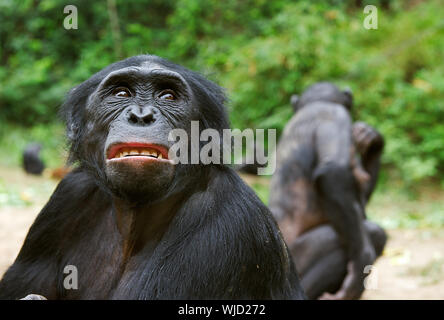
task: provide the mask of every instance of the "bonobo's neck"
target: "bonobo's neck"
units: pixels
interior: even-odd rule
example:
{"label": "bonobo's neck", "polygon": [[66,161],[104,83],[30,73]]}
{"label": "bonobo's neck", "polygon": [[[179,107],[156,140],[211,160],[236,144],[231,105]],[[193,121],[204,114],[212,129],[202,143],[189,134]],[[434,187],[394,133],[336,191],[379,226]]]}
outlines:
{"label": "bonobo's neck", "polygon": [[179,204],[183,199],[183,195],[177,194],[155,203],[137,205],[131,204],[119,198],[113,198],[116,223],[123,240],[123,257],[125,262],[130,257],[138,252],[144,247],[148,245],[154,248],[165,232],[176,212]]}

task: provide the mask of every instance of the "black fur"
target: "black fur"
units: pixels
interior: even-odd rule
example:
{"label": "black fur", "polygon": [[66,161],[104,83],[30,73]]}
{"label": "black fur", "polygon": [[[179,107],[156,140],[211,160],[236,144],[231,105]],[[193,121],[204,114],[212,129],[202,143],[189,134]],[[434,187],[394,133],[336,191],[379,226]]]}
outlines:
{"label": "black fur", "polygon": [[[194,119],[200,121],[200,129],[214,128],[220,131],[229,126],[224,106],[225,96],[219,87],[196,73],[157,57],[143,55],[112,64],[72,90],[66,99],[62,113],[66,119],[71,149],[70,159],[79,167],[63,179],[35,221],[16,260],[6,273],[0,283],[0,299],[19,299],[31,293],[40,294],[50,299],[299,299],[304,298],[293,263],[275,222],[269,211],[249,187],[245,185],[233,170],[223,165],[177,165],[171,182],[159,198],[141,197],[134,202],[109,187],[109,179],[104,170],[103,146],[111,123],[115,123],[117,118],[104,114],[97,117],[99,106],[92,104],[96,90],[110,72],[131,66],[139,67],[146,63],[153,63],[180,74],[192,89],[192,104],[183,103],[180,109],[197,107],[197,112],[189,111],[177,125],[186,127],[186,121]],[[79,290],[66,290],[63,285],[65,265],[76,265],[79,276]],[[162,119],[160,115],[155,124],[146,127],[147,134],[158,129]],[[130,133],[144,128],[135,129],[126,124]],[[94,123],[92,116],[99,118]]]}

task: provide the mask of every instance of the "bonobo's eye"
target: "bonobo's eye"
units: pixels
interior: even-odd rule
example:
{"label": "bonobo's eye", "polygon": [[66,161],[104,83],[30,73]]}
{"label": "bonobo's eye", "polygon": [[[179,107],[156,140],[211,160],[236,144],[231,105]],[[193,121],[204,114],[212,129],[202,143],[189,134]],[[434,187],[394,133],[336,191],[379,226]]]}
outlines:
{"label": "bonobo's eye", "polygon": [[130,97],[131,95],[131,94],[128,88],[124,87],[119,87],[113,90],[113,95],[119,97]]}
{"label": "bonobo's eye", "polygon": [[169,89],[165,90],[163,90],[158,96],[159,99],[164,100],[176,100],[176,96],[173,90]]}

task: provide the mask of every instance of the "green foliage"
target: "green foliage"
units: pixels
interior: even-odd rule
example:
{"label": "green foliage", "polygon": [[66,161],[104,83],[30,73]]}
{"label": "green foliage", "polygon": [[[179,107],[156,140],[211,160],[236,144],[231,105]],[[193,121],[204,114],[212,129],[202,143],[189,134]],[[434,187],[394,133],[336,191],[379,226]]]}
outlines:
{"label": "green foliage", "polygon": [[31,203],[27,198],[23,197],[21,197],[19,192],[15,189],[11,189],[3,179],[0,179],[0,208],[5,207],[12,207],[10,206],[21,207],[26,206],[31,204]]}
{"label": "green foliage", "polygon": [[[362,1],[362,5],[378,4],[379,30],[365,30],[363,25],[364,14],[357,1],[339,1],[195,0],[116,1],[119,20],[121,42],[117,44],[109,20],[109,8],[105,2],[79,0],[69,2],[78,8],[78,30],[64,30],[63,25],[65,0],[24,1],[0,0],[0,121],[29,126],[53,122],[64,95],[69,89],[118,58],[116,47],[120,47],[124,56],[146,53],[156,54],[200,71],[227,88],[230,99],[231,120],[234,127],[277,128],[279,134],[292,114],[288,101],[291,94],[300,92],[314,82],[325,80],[353,88],[355,100],[354,118],[364,120],[377,127],[386,137],[386,149],[383,160],[386,170],[411,185],[430,177],[437,177],[443,182],[444,162],[444,63],[444,8],[439,0],[421,1],[390,1],[390,10],[382,5],[387,1]],[[11,147],[2,139],[1,150]]]}
{"label": "green foliage", "polygon": [[2,166],[0,169],[0,209],[7,207],[24,207],[34,205],[42,206],[49,198],[56,187],[57,181],[43,177],[29,176],[20,168],[7,168]]}

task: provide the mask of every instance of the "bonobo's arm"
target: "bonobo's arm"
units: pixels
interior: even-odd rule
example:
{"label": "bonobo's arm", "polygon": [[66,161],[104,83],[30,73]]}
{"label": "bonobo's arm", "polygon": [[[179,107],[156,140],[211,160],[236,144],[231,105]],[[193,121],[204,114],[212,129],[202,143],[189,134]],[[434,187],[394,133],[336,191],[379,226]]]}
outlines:
{"label": "bonobo's arm", "polygon": [[0,282],[0,300],[5,299],[15,300],[24,298],[29,299],[26,295],[33,294],[38,294],[53,299],[55,295],[57,269],[56,244],[58,239],[55,234],[56,228],[48,228],[56,218],[55,212],[50,209],[50,203],[42,211],[39,215],[29,231],[22,248],[18,256],[13,264],[4,275]]}
{"label": "bonobo's arm", "polygon": [[352,131],[354,143],[361,157],[361,161],[364,168],[370,176],[370,180],[366,186],[364,192],[366,201],[368,202],[377,182],[379,172],[381,155],[384,147],[384,140],[382,135],[374,128],[363,122],[354,122]]}
{"label": "bonobo's arm", "polygon": [[331,223],[338,233],[346,251],[348,263],[346,276],[340,290],[335,295],[327,295],[323,298],[348,299],[354,299],[359,297],[364,289],[363,285],[364,275],[363,270],[366,265],[373,263],[375,257],[375,253],[363,226],[364,212],[359,200],[359,189],[353,175],[350,163],[351,127],[348,119],[337,119],[323,121],[316,130],[315,142],[318,159],[317,165],[313,176],[323,211],[327,216]]}
{"label": "bonobo's arm", "polygon": [[85,174],[77,170],[65,177],[59,184],[48,202],[39,214],[29,231],[22,247],[13,265],[9,268],[0,281],[0,299],[21,299],[30,294],[38,294],[50,299],[57,299],[57,283],[59,275],[63,273],[58,264],[58,260],[63,240],[68,237],[67,232],[72,226],[73,217],[79,217],[79,203],[85,203],[87,197],[93,193],[95,186],[90,182],[90,178]]}

